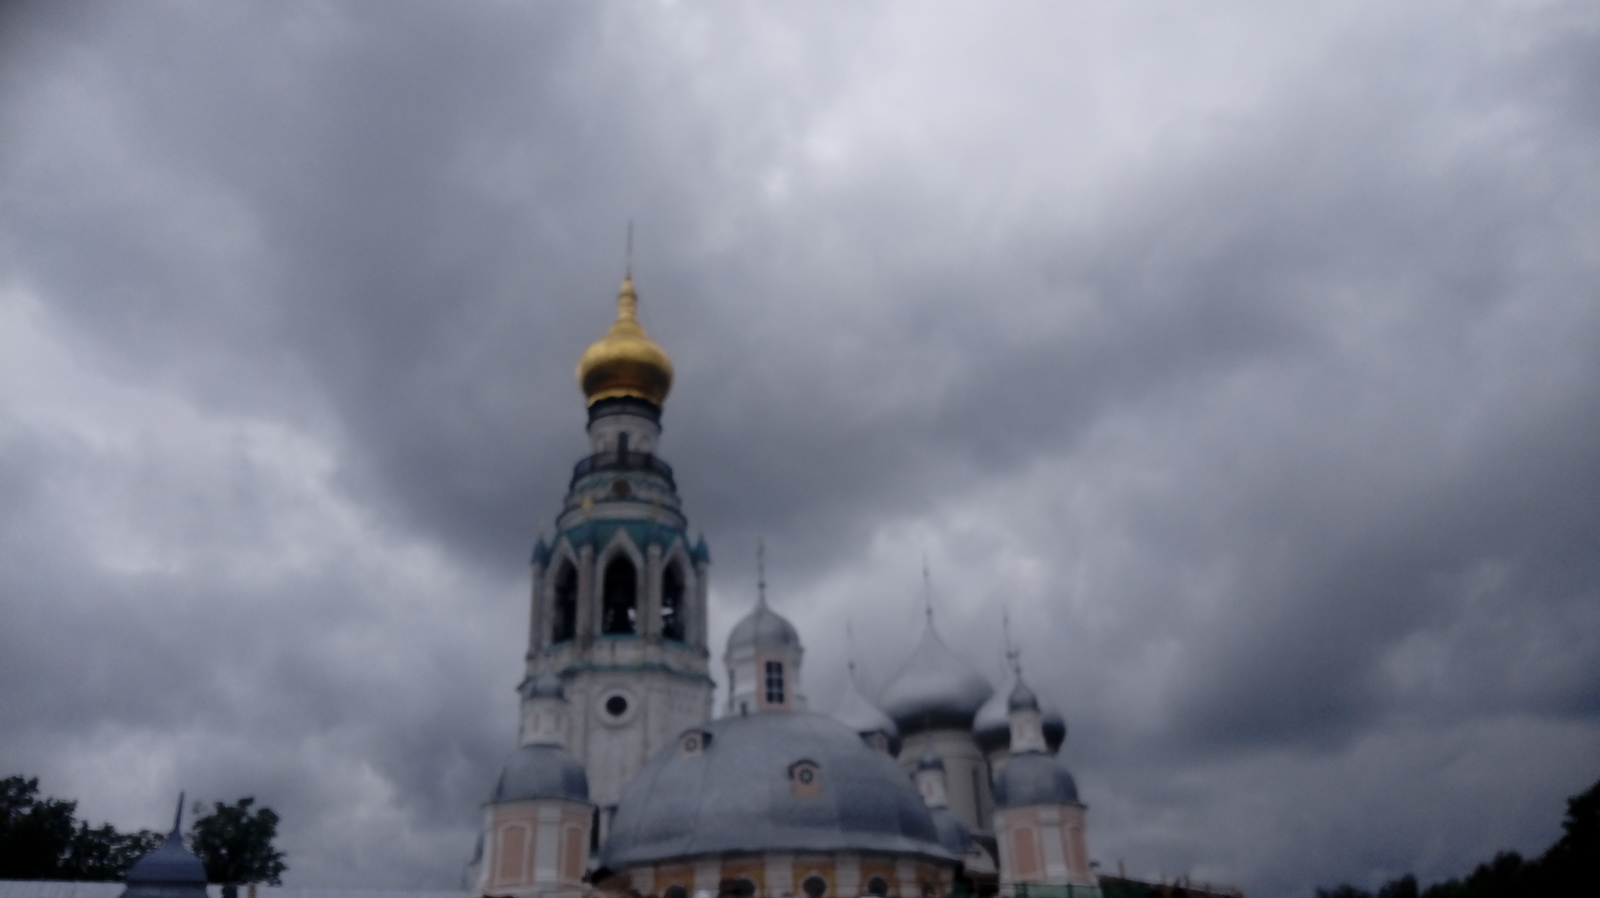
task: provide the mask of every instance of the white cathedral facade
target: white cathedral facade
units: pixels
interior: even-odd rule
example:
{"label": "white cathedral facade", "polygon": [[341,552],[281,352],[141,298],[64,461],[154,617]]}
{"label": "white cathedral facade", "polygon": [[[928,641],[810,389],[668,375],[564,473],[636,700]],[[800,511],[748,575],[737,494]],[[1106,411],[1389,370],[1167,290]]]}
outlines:
{"label": "white cathedral facade", "polygon": [[720,715],[714,715],[707,619],[710,555],[703,539],[691,540],[672,470],[658,453],[663,405],[672,382],[671,360],[640,326],[632,278],[623,282],[616,322],[581,357],[577,374],[588,404],[589,455],[577,463],[551,540],[540,539],[533,552],[529,641],[521,697],[521,739],[486,806],[477,854],[469,865],[469,887],[481,896],[573,896],[595,892],[674,898],[705,894],[744,898],[892,896],[908,898],[964,893],[1099,896],[1086,848],[1084,812],[1073,779],[1057,760],[1066,725],[1014,672],[998,689],[941,639],[930,612],[917,647],[876,702],[861,693],[853,675],[832,714],[813,713],[799,691],[804,647],[794,627],[769,607],[761,588],[752,611],[736,624],[720,654],[730,688]]}

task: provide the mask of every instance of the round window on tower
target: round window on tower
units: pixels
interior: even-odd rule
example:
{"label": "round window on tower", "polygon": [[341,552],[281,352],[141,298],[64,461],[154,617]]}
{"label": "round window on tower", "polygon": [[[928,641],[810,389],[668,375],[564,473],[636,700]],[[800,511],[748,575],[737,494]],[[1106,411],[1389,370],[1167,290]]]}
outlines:
{"label": "round window on tower", "polygon": [[827,882],[820,876],[813,875],[807,877],[802,884],[802,891],[810,898],[823,898],[827,891]]}
{"label": "round window on tower", "polygon": [[631,694],[624,690],[615,689],[600,693],[595,705],[598,717],[605,724],[619,726],[629,723],[637,715],[636,702]]}

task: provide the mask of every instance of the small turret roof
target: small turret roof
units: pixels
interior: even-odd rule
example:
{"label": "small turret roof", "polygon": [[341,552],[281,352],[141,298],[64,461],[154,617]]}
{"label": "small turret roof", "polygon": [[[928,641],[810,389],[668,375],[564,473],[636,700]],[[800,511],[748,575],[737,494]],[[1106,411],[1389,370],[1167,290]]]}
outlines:
{"label": "small turret roof", "polygon": [[181,833],[183,795],[180,795],[173,828],[159,846],[142,857],[130,868],[126,876],[127,887],[122,894],[126,898],[203,898],[207,881],[204,865],[200,858],[184,845]]}
{"label": "small turret roof", "polygon": [[536,743],[522,746],[514,752],[503,768],[491,803],[558,798],[580,801],[588,801],[588,786],[586,773],[580,762],[562,746]]}
{"label": "small turret roof", "polygon": [[1020,807],[1038,805],[1080,804],[1074,778],[1054,757],[1043,752],[1034,751],[1013,755],[996,776],[994,788],[995,804],[999,807]]}
{"label": "small turret roof", "polygon": [[768,606],[763,597],[754,608],[734,626],[727,640],[727,651],[731,653],[738,649],[754,648],[759,649],[797,646],[800,642],[798,633],[791,623]]}
{"label": "small turret roof", "polygon": [[1008,710],[1013,712],[1020,711],[1039,711],[1040,707],[1037,698],[1032,690],[1021,676],[1019,669],[1015,685],[1011,691],[1008,700]]}

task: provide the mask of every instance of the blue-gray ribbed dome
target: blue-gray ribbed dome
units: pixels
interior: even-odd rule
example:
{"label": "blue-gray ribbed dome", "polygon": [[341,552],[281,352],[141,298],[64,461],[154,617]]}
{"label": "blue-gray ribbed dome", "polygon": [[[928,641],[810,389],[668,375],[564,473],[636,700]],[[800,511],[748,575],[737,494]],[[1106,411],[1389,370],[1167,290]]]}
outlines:
{"label": "blue-gray ribbed dome", "polygon": [[1038,805],[1078,804],[1079,800],[1075,781],[1069,772],[1059,764],[1054,756],[1040,752],[1024,752],[1010,757],[996,778],[994,789],[995,804],[999,807],[1018,807]]}
{"label": "blue-gray ribbed dome", "polygon": [[[621,796],[610,836],[602,850],[602,864],[610,868],[727,852],[794,851],[865,851],[913,854],[950,862],[956,855],[941,845],[934,823],[910,779],[892,758],[865,746],[857,733],[824,715],[799,712],[756,714],[719,719],[700,727],[709,737],[688,748],[676,743],[658,752],[630,782]],[[807,769],[800,762],[815,764],[804,786],[797,777]]]}
{"label": "blue-gray ribbed dome", "polygon": [[514,753],[503,769],[491,803],[557,798],[584,801],[588,801],[588,785],[585,770],[575,757],[563,747],[555,745],[535,744],[522,746]]}

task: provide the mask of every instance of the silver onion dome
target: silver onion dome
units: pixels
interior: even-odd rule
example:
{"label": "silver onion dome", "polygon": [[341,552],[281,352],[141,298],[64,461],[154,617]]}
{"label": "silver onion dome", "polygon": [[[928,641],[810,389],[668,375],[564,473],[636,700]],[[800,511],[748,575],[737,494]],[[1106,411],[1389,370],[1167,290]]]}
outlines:
{"label": "silver onion dome", "polygon": [[865,747],[858,734],[832,718],[808,712],[727,717],[704,724],[658,752],[628,784],[616,810],[611,834],[602,849],[601,863],[610,869],[725,852],[800,851],[862,851],[912,854],[952,862],[956,855],[941,844],[934,822],[909,778],[892,757]]}
{"label": "silver onion dome", "polygon": [[1020,807],[1036,805],[1080,804],[1077,788],[1073,777],[1053,756],[1042,752],[1026,752],[1012,756],[995,777],[994,798],[997,807]]}
{"label": "silver onion dome", "polygon": [[928,729],[950,727],[965,729],[971,727],[976,712],[993,693],[993,686],[970,663],[950,649],[939,637],[930,619],[920,640],[903,667],[882,693],[882,706],[898,726],[903,736]]}
{"label": "silver onion dome", "polygon": [[516,750],[503,768],[491,804],[528,800],[551,799],[588,800],[588,786],[586,773],[580,762],[564,748],[558,745],[530,744]]}
{"label": "silver onion dome", "polygon": [[[974,737],[981,751],[987,753],[1010,746],[1009,702],[1017,681],[1015,671],[1009,673],[1005,684],[989,698],[977,712],[972,727]],[[1034,695],[1041,714],[1043,734],[1050,752],[1058,751],[1066,738],[1067,729],[1064,717],[1044,696]]]}
{"label": "silver onion dome", "polygon": [[853,670],[847,681],[844,693],[831,716],[863,738],[868,738],[871,734],[881,732],[888,738],[891,753],[898,752],[898,729],[891,718],[862,694],[856,684]]}

